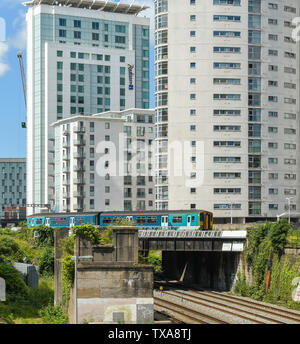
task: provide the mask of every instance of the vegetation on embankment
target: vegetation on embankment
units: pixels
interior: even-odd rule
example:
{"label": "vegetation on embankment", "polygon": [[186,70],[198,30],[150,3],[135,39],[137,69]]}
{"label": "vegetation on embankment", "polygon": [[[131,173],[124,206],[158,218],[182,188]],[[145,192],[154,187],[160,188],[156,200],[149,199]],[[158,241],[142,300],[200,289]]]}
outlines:
{"label": "vegetation on embankment", "polygon": [[273,303],[300,310],[300,303],[294,301],[292,295],[296,285],[293,285],[293,280],[300,275],[300,256],[292,266],[288,256],[284,254],[284,249],[288,242],[288,238],[291,234],[291,226],[286,219],[282,219],[278,222],[273,224],[269,223],[260,224],[248,231],[247,240],[247,245],[243,253],[245,257],[248,267],[253,277],[253,283],[249,285],[246,281],[246,276],[238,272],[238,279],[235,285],[234,292],[239,295],[253,298],[257,300]]}
{"label": "vegetation on embankment", "polygon": [[[17,324],[42,324],[67,323],[68,319],[59,307],[54,307],[54,281],[53,277],[54,271],[54,266],[53,229],[44,226],[40,226],[34,229],[27,228],[26,224],[22,224],[20,230],[15,232],[8,228],[4,229],[0,229],[0,277],[4,278],[6,283],[6,302],[0,302],[0,318],[8,323]],[[9,264],[15,262],[25,262],[29,264],[33,264],[39,266],[39,283],[38,288],[31,288],[27,286],[23,280],[22,275],[14,268]],[[37,231],[38,236],[34,238],[34,230]]]}

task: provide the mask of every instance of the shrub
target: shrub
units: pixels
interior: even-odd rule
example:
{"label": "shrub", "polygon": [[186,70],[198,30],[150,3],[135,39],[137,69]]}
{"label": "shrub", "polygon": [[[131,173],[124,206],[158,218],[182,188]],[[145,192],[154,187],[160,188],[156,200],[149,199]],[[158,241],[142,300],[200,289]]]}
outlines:
{"label": "shrub", "polygon": [[39,271],[40,275],[45,276],[53,276],[54,274],[54,249],[51,247],[46,247],[42,252],[39,262]]}
{"label": "shrub", "polygon": [[59,306],[54,306],[49,304],[48,306],[42,309],[41,309],[39,313],[42,319],[44,324],[69,324],[68,317]]}
{"label": "shrub", "polygon": [[292,228],[291,224],[289,224],[287,219],[280,219],[279,222],[274,223],[271,227],[270,234],[270,239],[274,250],[278,255],[282,255],[285,246],[287,241],[287,237],[289,233],[290,233]]}
{"label": "shrub", "polygon": [[7,235],[0,235],[0,262],[22,262],[25,257],[25,255],[16,241],[11,237]]}
{"label": "shrub", "polygon": [[100,243],[101,238],[99,230],[94,226],[93,225],[85,224],[87,225],[82,225],[76,226],[72,228],[72,236],[75,237],[79,236],[79,237],[90,240],[92,243],[92,244],[96,245]]}
{"label": "shrub", "polygon": [[74,269],[75,271],[75,262],[71,259],[72,255],[66,255],[62,260],[62,283],[63,303],[64,306],[67,310],[70,294],[70,288],[72,287],[74,280],[75,274]]}
{"label": "shrub", "polygon": [[11,301],[15,300],[18,297],[25,297],[28,295],[29,289],[23,280],[22,277],[21,273],[11,266],[4,264],[0,264],[0,277],[4,278],[4,279],[6,283],[6,287],[7,299]]}
{"label": "shrub", "polygon": [[54,232],[52,228],[47,226],[41,225],[35,228],[35,229],[38,233],[36,240],[37,245],[41,247],[49,246],[53,246],[54,244]]}

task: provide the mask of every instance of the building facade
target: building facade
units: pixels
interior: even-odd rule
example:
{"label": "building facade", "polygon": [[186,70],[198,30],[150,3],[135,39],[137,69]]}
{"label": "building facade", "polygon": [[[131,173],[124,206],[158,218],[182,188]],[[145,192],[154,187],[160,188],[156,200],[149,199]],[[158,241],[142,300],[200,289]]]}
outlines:
{"label": "building facade", "polygon": [[55,177],[55,202],[54,211],[59,212],[69,212],[98,211],[155,210],[154,179],[152,173],[152,148],[154,140],[154,110],[131,109],[116,112],[111,111],[91,116],[76,116],[58,121],[53,124],[55,132],[55,159],[54,163]]}
{"label": "building facade", "polygon": [[24,206],[26,206],[26,158],[0,158],[0,169],[1,177],[0,191],[1,195],[0,202],[0,217],[4,218],[6,214],[4,213],[8,212],[14,208],[15,209],[14,214],[16,214],[16,218],[24,218]]}
{"label": "building facade", "polygon": [[300,16],[300,4],[292,0],[275,1],[243,0],[155,0],[155,79],[156,133],[157,150],[156,209],[205,209],[213,211],[217,222],[241,222],[272,218],[289,210],[295,214],[300,211],[299,196],[299,44],[293,40],[292,33],[294,28],[293,19]]}
{"label": "building facade", "polygon": [[[126,5],[113,2],[88,0],[81,2],[74,0],[67,1],[33,0],[25,3],[28,8],[27,19],[27,157],[27,192],[28,203],[54,205],[54,189],[55,185],[54,172],[54,136],[51,124],[58,120],[78,115],[87,115],[109,111],[118,111],[127,108],[149,108],[149,19],[138,15],[146,6]],[[32,207],[28,209],[28,215],[33,211]],[[38,207],[34,210],[39,211]]]}

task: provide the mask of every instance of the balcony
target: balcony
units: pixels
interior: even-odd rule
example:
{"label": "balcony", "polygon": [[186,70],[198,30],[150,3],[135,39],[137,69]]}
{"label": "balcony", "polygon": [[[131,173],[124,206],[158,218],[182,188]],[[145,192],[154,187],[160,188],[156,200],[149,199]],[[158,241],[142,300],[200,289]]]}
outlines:
{"label": "balcony", "polygon": [[84,159],[86,158],[86,154],[82,152],[74,152],[73,157],[75,159]]}
{"label": "balcony", "polygon": [[70,160],[70,154],[65,152],[63,154],[63,160]]}
{"label": "balcony", "polygon": [[62,145],[63,145],[63,148],[67,148],[70,147],[70,142],[66,141],[64,141]]}
{"label": "balcony", "polygon": [[73,182],[73,184],[77,184],[81,185],[85,184],[85,180],[83,179],[74,179]]}
{"label": "balcony", "polygon": [[86,130],[85,127],[84,127],[77,126],[73,128],[73,132],[76,133],[85,133]]}
{"label": "balcony", "polygon": [[73,142],[74,145],[77,146],[84,146],[86,143],[86,141],[82,139],[75,139]]}
{"label": "balcony", "polygon": [[70,173],[70,168],[68,165],[67,167],[63,167],[62,171],[64,172],[62,173]]}
{"label": "balcony", "polygon": [[70,198],[70,192],[63,192],[63,198]]}
{"label": "balcony", "polygon": [[74,166],[73,171],[76,172],[85,172],[85,167],[83,166]]}
{"label": "balcony", "polygon": [[63,180],[63,183],[62,184],[67,186],[70,185],[70,180],[69,179],[67,180]]}
{"label": "balcony", "polygon": [[86,197],[86,193],[84,192],[79,191],[75,191],[74,193],[73,191],[73,196],[78,198],[82,198]]}
{"label": "balcony", "polygon": [[82,204],[75,204],[73,207],[75,211],[80,211],[84,210],[84,205]]}

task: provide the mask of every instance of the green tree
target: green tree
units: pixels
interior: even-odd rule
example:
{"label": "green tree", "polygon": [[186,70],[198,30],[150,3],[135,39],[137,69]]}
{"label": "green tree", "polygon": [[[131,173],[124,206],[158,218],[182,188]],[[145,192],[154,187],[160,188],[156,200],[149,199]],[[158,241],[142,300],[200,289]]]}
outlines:
{"label": "green tree", "polygon": [[22,262],[25,257],[25,255],[16,241],[11,237],[7,235],[0,235],[0,262]]}
{"label": "green tree", "polygon": [[54,274],[54,248],[50,247],[45,247],[42,252],[39,262],[39,272],[41,276],[53,276]]}

